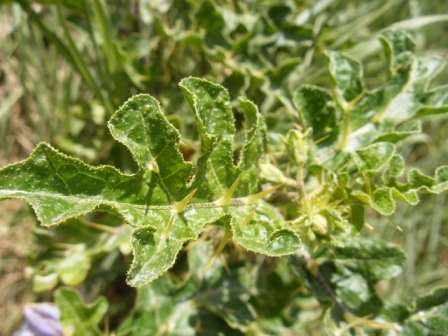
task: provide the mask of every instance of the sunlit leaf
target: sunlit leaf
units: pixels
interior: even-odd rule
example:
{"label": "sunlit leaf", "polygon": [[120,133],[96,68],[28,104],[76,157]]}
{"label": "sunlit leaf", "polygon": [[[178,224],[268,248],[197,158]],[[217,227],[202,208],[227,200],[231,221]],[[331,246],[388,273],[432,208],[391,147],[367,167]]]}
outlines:
{"label": "sunlit leaf", "polygon": [[347,102],[350,102],[360,95],[363,91],[362,76],[362,68],[360,62],[351,57],[343,53],[331,51],[327,54],[329,65],[329,70],[339,95]]}
{"label": "sunlit leaf", "polygon": [[[267,242],[255,246],[249,237],[249,224],[244,230],[238,226],[250,215],[254,221],[259,221],[262,212],[253,213],[250,198],[232,201],[232,197],[254,195],[260,190],[255,163],[266,148],[266,134],[264,123],[255,106],[248,100],[241,100],[246,120],[247,134],[238,164],[234,164],[233,151],[234,121],[228,94],[223,87],[204,80],[189,78],[181,82],[181,87],[195,114],[201,141],[201,149],[196,173],[192,176],[192,162],[185,162],[179,149],[180,136],[178,131],[170,124],[160,110],[158,102],[148,95],[135,96],[123,105],[110,120],[109,125],[112,135],[130,150],[139,168],[138,172],[133,175],[127,175],[110,166],[92,167],[58,152],[46,144],[40,144],[27,160],[5,167],[0,173],[0,198],[24,198],[31,204],[42,224],[48,226],[58,224],[70,218],[98,210],[110,212],[119,216],[136,228],[131,239],[135,259],[128,275],[128,282],[134,286],[140,286],[158,277],[172,265],[184,242],[198,237],[204,225],[213,224],[225,217],[233,222],[236,238],[242,245],[255,251],[272,255],[281,255],[293,253],[300,247],[300,239],[296,234],[281,225],[275,217],[264,217],[263,222],[268,229]],[[88,267],[74,277],[69,269],[61,267],[61,278],[67,283],[73,284],[82,280]],[[228,192],[235,182],[237,188],[224,203],[215,203]],[[176,207],[188,194],[190,198],[181,208]]]}

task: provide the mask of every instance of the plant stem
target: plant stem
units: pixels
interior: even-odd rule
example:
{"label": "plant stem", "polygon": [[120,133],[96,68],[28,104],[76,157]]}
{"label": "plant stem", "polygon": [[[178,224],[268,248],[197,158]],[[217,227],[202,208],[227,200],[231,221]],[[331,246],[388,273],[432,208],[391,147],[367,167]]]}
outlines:
{"label": "plant stem", "polygon": [[306,194],[305,188],[304,185],[304,173],[303,166],[299,166],[297,171],[296,178],[297,183],[297,187],[300,198],[305,199],[307,195]]}
{"label": "plant stem", "polygon": [[330,299],[335,305],[337,307],[344,313],[349,313],[349,311],[337,298],[333,291],[322,276],[317,272],[312,272],[306,265],[313,261],[307,250],[303,249],[298,253],[299,258],[303,260],[304,271],[312,276],[327,295]]}

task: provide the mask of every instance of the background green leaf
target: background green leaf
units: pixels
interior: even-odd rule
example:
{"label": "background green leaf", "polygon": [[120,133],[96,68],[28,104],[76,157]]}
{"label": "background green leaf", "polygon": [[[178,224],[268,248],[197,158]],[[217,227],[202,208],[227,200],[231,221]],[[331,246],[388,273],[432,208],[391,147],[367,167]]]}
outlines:
{"label": "background green leaf", "polygon": [[68,287],[61,287],[56,292],[56,303],[61,312],[61,321],[65,332],[75,335],[101,335],[100,331],[97,326],[107,311],[108,307],[107,300],[103,297],[99,297],[92,303],[86,306],[79,293],[75,290]]}

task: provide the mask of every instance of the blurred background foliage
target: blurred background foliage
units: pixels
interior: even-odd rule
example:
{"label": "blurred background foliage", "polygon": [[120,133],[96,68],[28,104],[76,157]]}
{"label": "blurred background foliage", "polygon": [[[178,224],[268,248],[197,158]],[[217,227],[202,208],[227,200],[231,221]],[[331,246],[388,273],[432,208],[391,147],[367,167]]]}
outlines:
{"label": "blurred background foliage", "polygon": [[[243,95],[255,102],[266,119],[271,142],[277,141],[275,132],[286,133],[297,120],[291,97],[293,90],[303,83],[330,87],[325,58],[325,50],[343,51],[363,61],[366,87],[373,88],[387,77],[386,63],[377,35],[380,30],[390,26],[409,30],[416,38],[418,55],[439,55],[446,60],[448,48],[448,5],[447,1],[401,0],[344,1],[340,0],[299,1],[149,0],[80,0],[54,1],[2,0],[0,10],[0,162],[2,166],[26,158],[39,142],[46,141],[61,151],[82,159],[91,164],[110,164],[128,173],[135,171],[135,163],[123,146],[114,142],[105,125],[114,111],[135,93],[149,93],[160,101],[169,120],[182,134],[182,152],[186,159],[194,159],[197,136],[193,116],[178,87],[180,79],[190,76],[206,78],[228,88],[232,101]],[[16,328],[21,316],[21,305],[28,301],[51,300],[51,289],[59,280],[69,284],[83,284],[81,292],[91,299],[101,294],[110,300],[109,321],[121,320],[132,306],[135,293],[124,284],[124,276],[131,258],[124,242],[129,234],[120,220],[104,214],[89,215],[52,230],[37,227],[31,210],[21,203],[9,201],[0,205],[1,239],[0,321],[8,321],[0,327],[0,334],[7,334]],[[403,247],[408,255],[405,270],[397,279],[380,285],[379,292],[393,301],[425,292],[434,285],[447,284],[448,248],[448,218],[446,193],[436,196],[425,196],[417,207],[400,206],[394,219],[404,232],[398,231],[383,218],[370,213],[367,220],[375,229],[367,235],[387,238]],[[408,164],[430,174],[438,165],[447,164],[448,144],[448,121],[441,117],[430,117],[424,125],[427,134],[409,138],[399,147]],[[273,294],[281,303],[302,284],[295,278],[273,279],[282,274],[282,262],[275,262],[265,257],[251,255],[246,258],[248,269],[261,268],[260,282],[283,282],[286,289]],[[253,304],[268,319],[272,309],[282,311],[283,324],[295,314],[280,304],[270,307],[272,297],[259,295]],[[61,261],[81,265],[75,278],[59,266]],[[448,72],[444,69],[433,82],[433,86],[448,83]],[[237,129],[244,129],[243,119],[235,103]],[[299,306],[312,306],[316,304],[303,295]],[[235,139],[237,144],[245,139],[242,131]],[[180,267],[172,274],[182,274]],[[109,236],[106,226],[115,234]]]}

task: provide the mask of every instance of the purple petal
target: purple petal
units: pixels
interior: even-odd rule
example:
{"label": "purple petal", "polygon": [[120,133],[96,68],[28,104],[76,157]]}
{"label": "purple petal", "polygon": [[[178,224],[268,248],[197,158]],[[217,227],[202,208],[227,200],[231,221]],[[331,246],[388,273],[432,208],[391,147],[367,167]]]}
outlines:
{"label": "purple petal", "polygon": [[25,321],[23,328],[20,330],[25,329],[22,331],[30,331],[36,336],[62,336],[62,328],[59,322],[59,318],[60,314],[58,308],[52,305],[43,303],[45,304],[32,304],[26,305],[24,309]]}
{"label": "purple petal", "polygon": [[42,303],[40,304],[28,304],[25,308],[29,307],[40,315],[46,318],[48,318],[57,321],[60,319],[60,312],[57,306],[50,304],[46,303]]}

